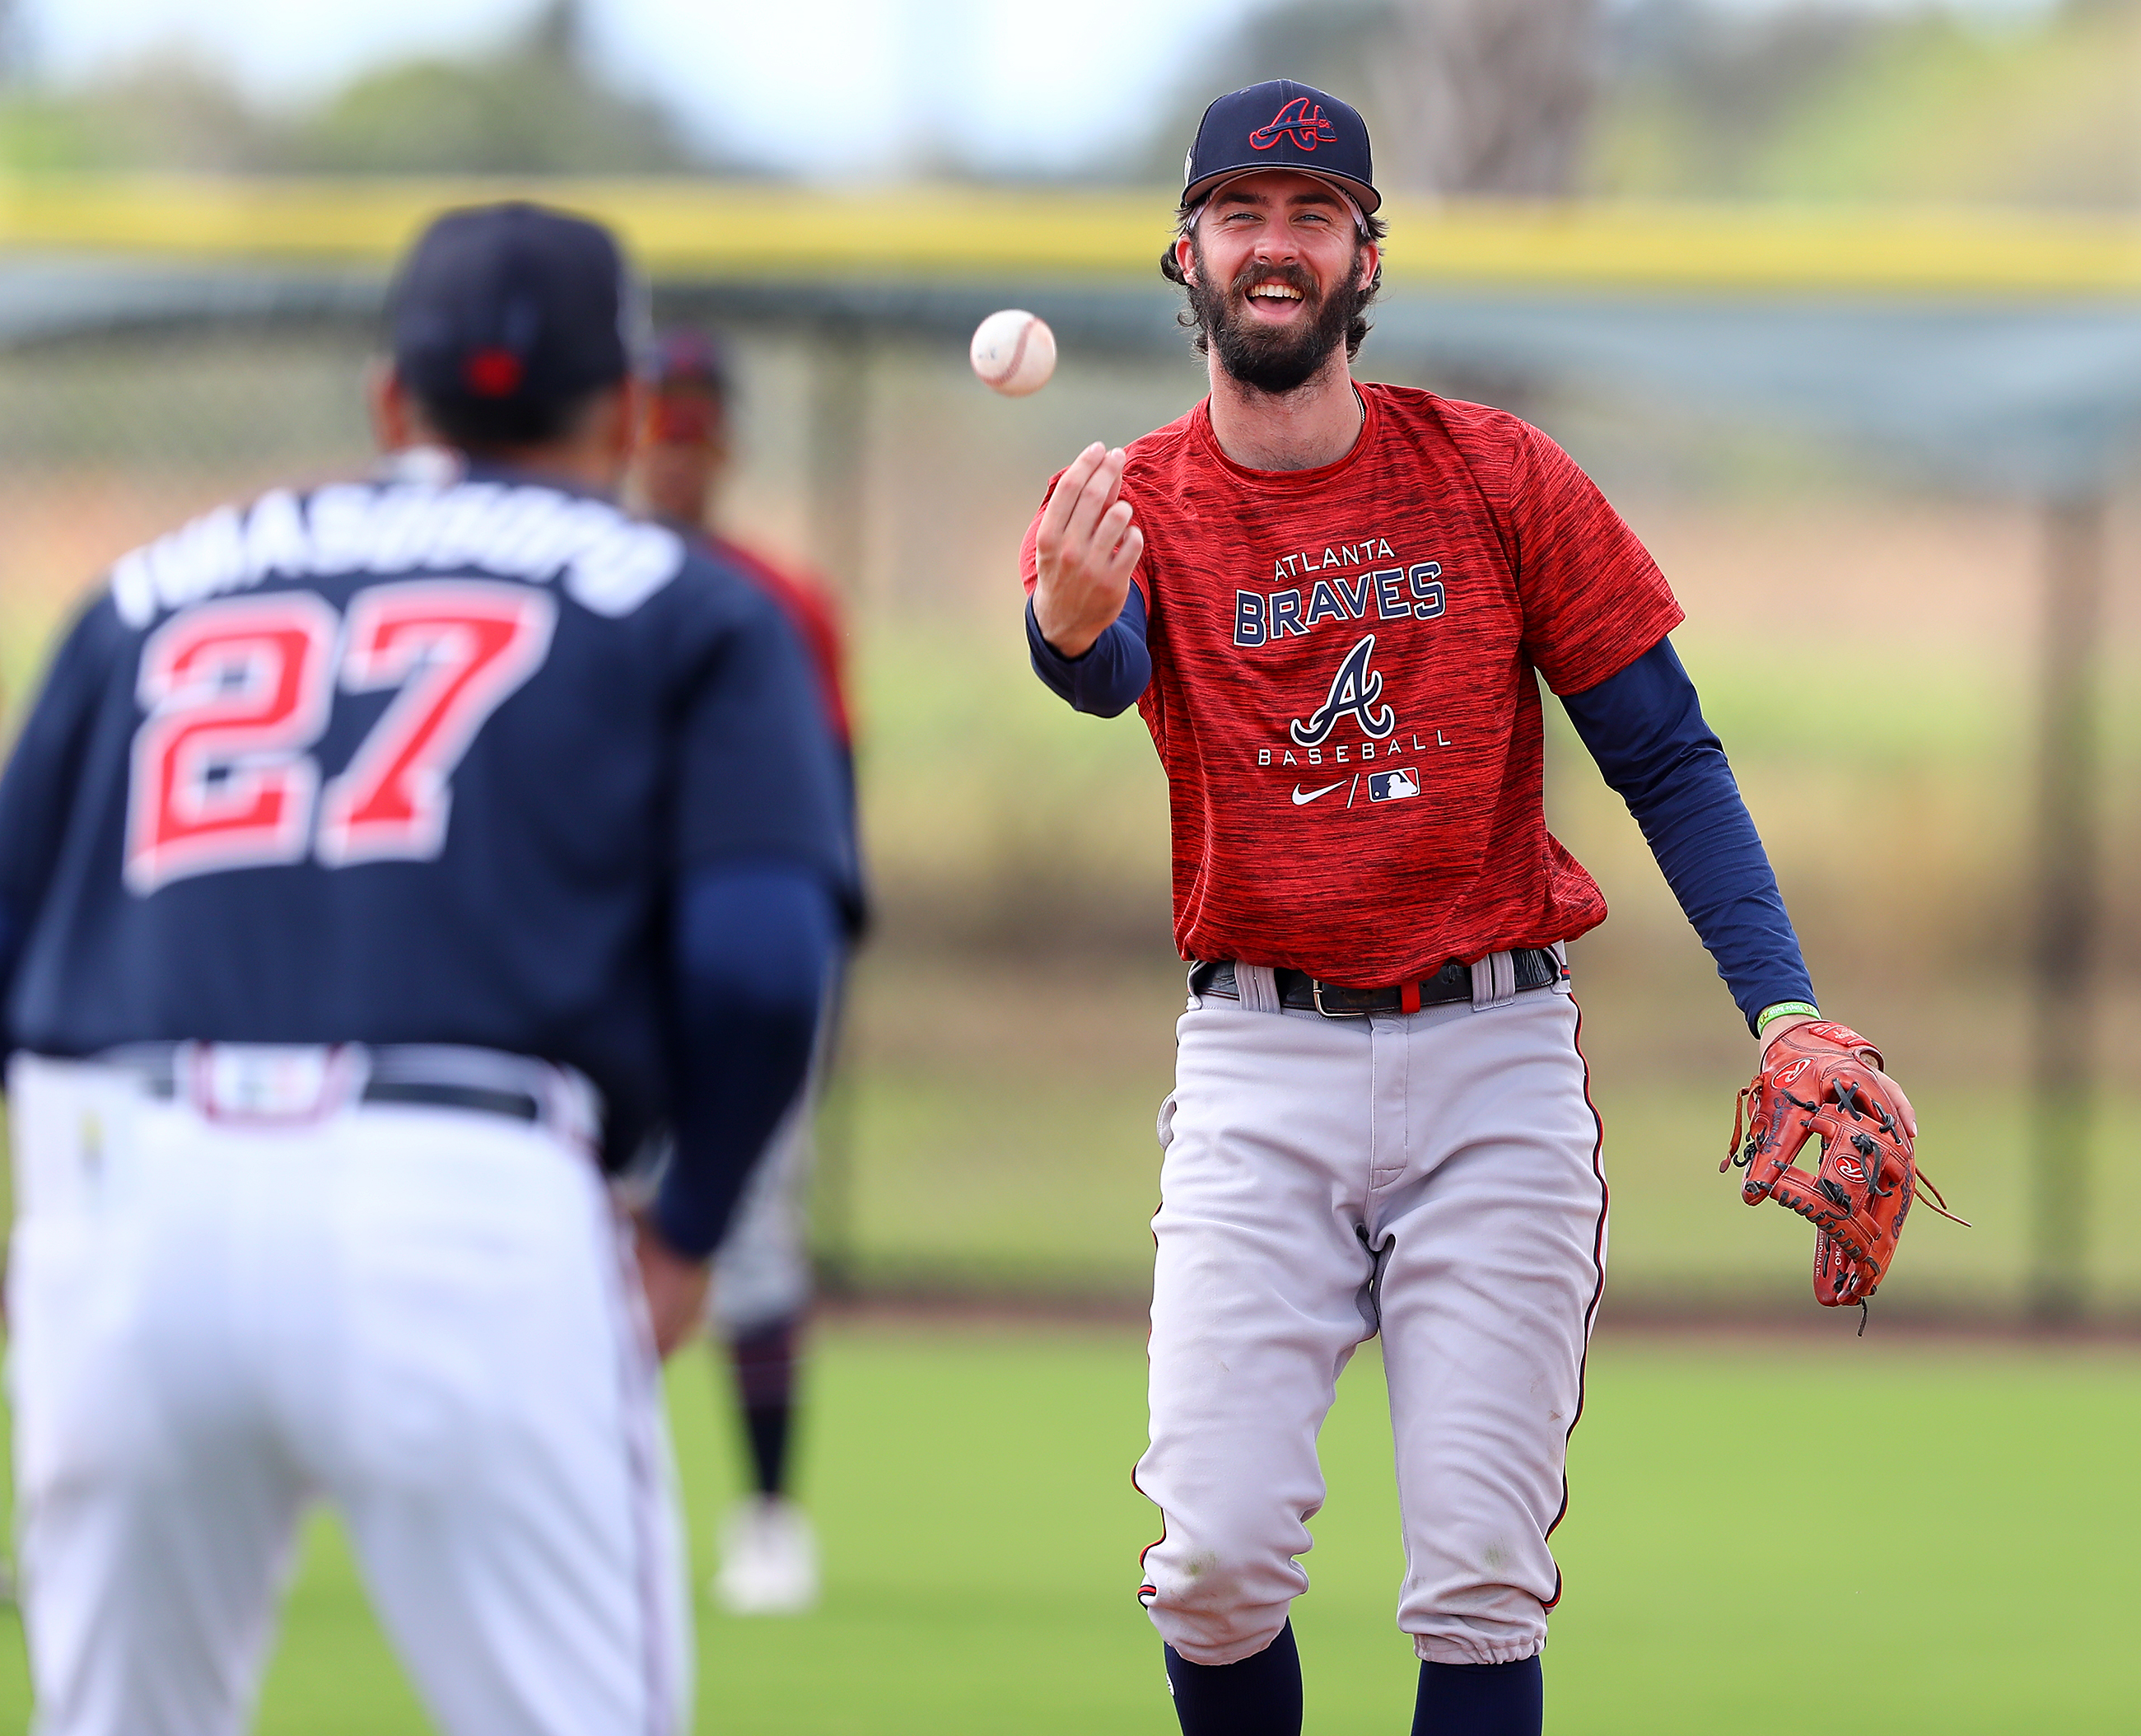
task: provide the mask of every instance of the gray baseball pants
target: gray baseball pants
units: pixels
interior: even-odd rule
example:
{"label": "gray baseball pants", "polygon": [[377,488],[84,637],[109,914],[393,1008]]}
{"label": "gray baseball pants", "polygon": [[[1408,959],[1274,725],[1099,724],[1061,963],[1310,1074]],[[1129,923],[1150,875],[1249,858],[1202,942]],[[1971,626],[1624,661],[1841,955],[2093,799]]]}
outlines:
{"label": "gray baseball pants", "polygon": [[1566,1506],[1565,1448],[1581,1404],[1585,1345],[1603,1284],[1607,1194],[1573,1003],[1563,984],[1492,1003],[1342,1019],[1204,996],[1179,1020],[1178,1083],[1159,1118],[1164,1156],[1149,1355],[1150,1443],[1134,1480],[1164,1516],[1164,1537],[1144,1553],[1141,1597],[1164,1639],[1193,1663],[1228,1665],[1268,1645],[1309,1581],[1299,1561],[1326,1493],[1315,1445],[1340,1373],[1361,1342],[1381,1334],[1407,1565],[1396,1614],[1422,1660],[1499,1664],[1539,1652],[1561,1581],[1547,1540]]}

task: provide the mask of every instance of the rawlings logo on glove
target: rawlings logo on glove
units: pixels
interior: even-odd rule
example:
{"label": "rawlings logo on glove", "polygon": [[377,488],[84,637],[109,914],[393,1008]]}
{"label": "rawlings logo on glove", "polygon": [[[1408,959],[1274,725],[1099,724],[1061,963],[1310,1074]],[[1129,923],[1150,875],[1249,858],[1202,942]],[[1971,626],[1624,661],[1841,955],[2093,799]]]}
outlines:
{"label": "rawlings logo on glove", "polygon": [[[1824,1306],[1865,1306],[1890,1267],[1911,1203],[1922,1193],[1933,1210],[1961,1224],[1937,1192],[1916,1169],[1911,1136],[1902,1124],[1873,1045],[1848,1026],[1819,1020],[1788,1030],[1768,1045],[1753,1081],[1740,1091],[1731,1144],[1720,1173],[1737,1165],[1747,1170],[1741,1196],[1751,1206],[1770,1197],[1812,1222],[1817,1229],[1812,1282]],[[1821,1163],[1812,1176],[1793,1162],[1810,1137],[1820,1139]]]}

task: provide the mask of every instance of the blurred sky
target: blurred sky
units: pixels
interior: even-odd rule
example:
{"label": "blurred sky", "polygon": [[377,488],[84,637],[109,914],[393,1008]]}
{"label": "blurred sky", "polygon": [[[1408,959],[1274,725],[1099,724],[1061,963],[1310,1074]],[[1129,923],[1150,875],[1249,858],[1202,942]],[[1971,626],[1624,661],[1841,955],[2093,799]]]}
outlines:
{"label": "blurred sky", "polygon": [[[1261,0],[1080,0],[1072,7],[1025,0],[587,0],[589,31],[600,58],[626,86],[665,98],[695,133],[763,163],[817,176],[860,176],[907,167],[935,140],[1006,169],[1054,170],[1090,157],[1120,130],[1142,135],[1139,111],[1193,72],[1198,44]],[[17,0],[33,65],[41,75],[66,81],[161,49],[181,47],[230,71],[259,98],[297,105],[369,65],[412,52],[461,50],[495,40],[533,12],[532,0]],[[1947,0],[1955,9],[2000,17],[2043,10],[2052,0]],[[1713,0],[1735,10],[1784,10],[1799,0]],[[1894,8],[1924,0],[1841,0],[1870,8]]]}

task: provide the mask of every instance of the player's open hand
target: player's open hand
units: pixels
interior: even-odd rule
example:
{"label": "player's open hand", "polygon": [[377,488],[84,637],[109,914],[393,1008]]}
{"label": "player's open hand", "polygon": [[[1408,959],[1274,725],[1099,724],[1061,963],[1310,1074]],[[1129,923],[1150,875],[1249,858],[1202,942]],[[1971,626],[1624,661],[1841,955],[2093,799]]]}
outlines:
{"label": "player's open hand", "polygon": [[636,1256],[657,1352],[665,1359],[689,1338],[702,1321],[711,1274],[711,1261],[692,1260],[673,1250],[642,1217],[637,1223]]}
{"label": "player's open hand", "polygon": [[1066,657],[1085,652],[1121,612],[1143,546],[1143,533],[1133,524],[1131,507],[1120,497],[1126,454],[1096,442],[1081,452],[1063,474],[1041,516],[1036,535],[1037,580],[1033,601],[1036,622],[1048,643]]}
{"label": "player's open hand", "polygon": [[[1905,1131],[1914,1142],[1918,1132],[1914,1109],[1900,1085],[1879,1066],[1873,1050],[1858,1050],[1861,1058],[1891,1094]],[[1770,1045],[1789,1030],[1818,1020],[1808,1016],[1794,1015],[1774,1020],[1763,1034],[1761,1047],[1764,1057]]]}

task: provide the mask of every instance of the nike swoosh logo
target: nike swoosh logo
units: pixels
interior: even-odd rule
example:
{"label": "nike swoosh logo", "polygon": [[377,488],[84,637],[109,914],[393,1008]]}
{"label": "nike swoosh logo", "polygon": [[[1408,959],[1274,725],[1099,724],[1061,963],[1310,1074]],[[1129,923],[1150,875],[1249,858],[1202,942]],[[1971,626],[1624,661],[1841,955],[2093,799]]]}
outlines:
{"label": "nike swoosh logo", "polygon": [[1296,805],[1302,805],[1313,801],[1347,783],[1350,779],[1340,779],[1320,789],[1304,794],[1297,783],[1292,794],[1292,803]]}

